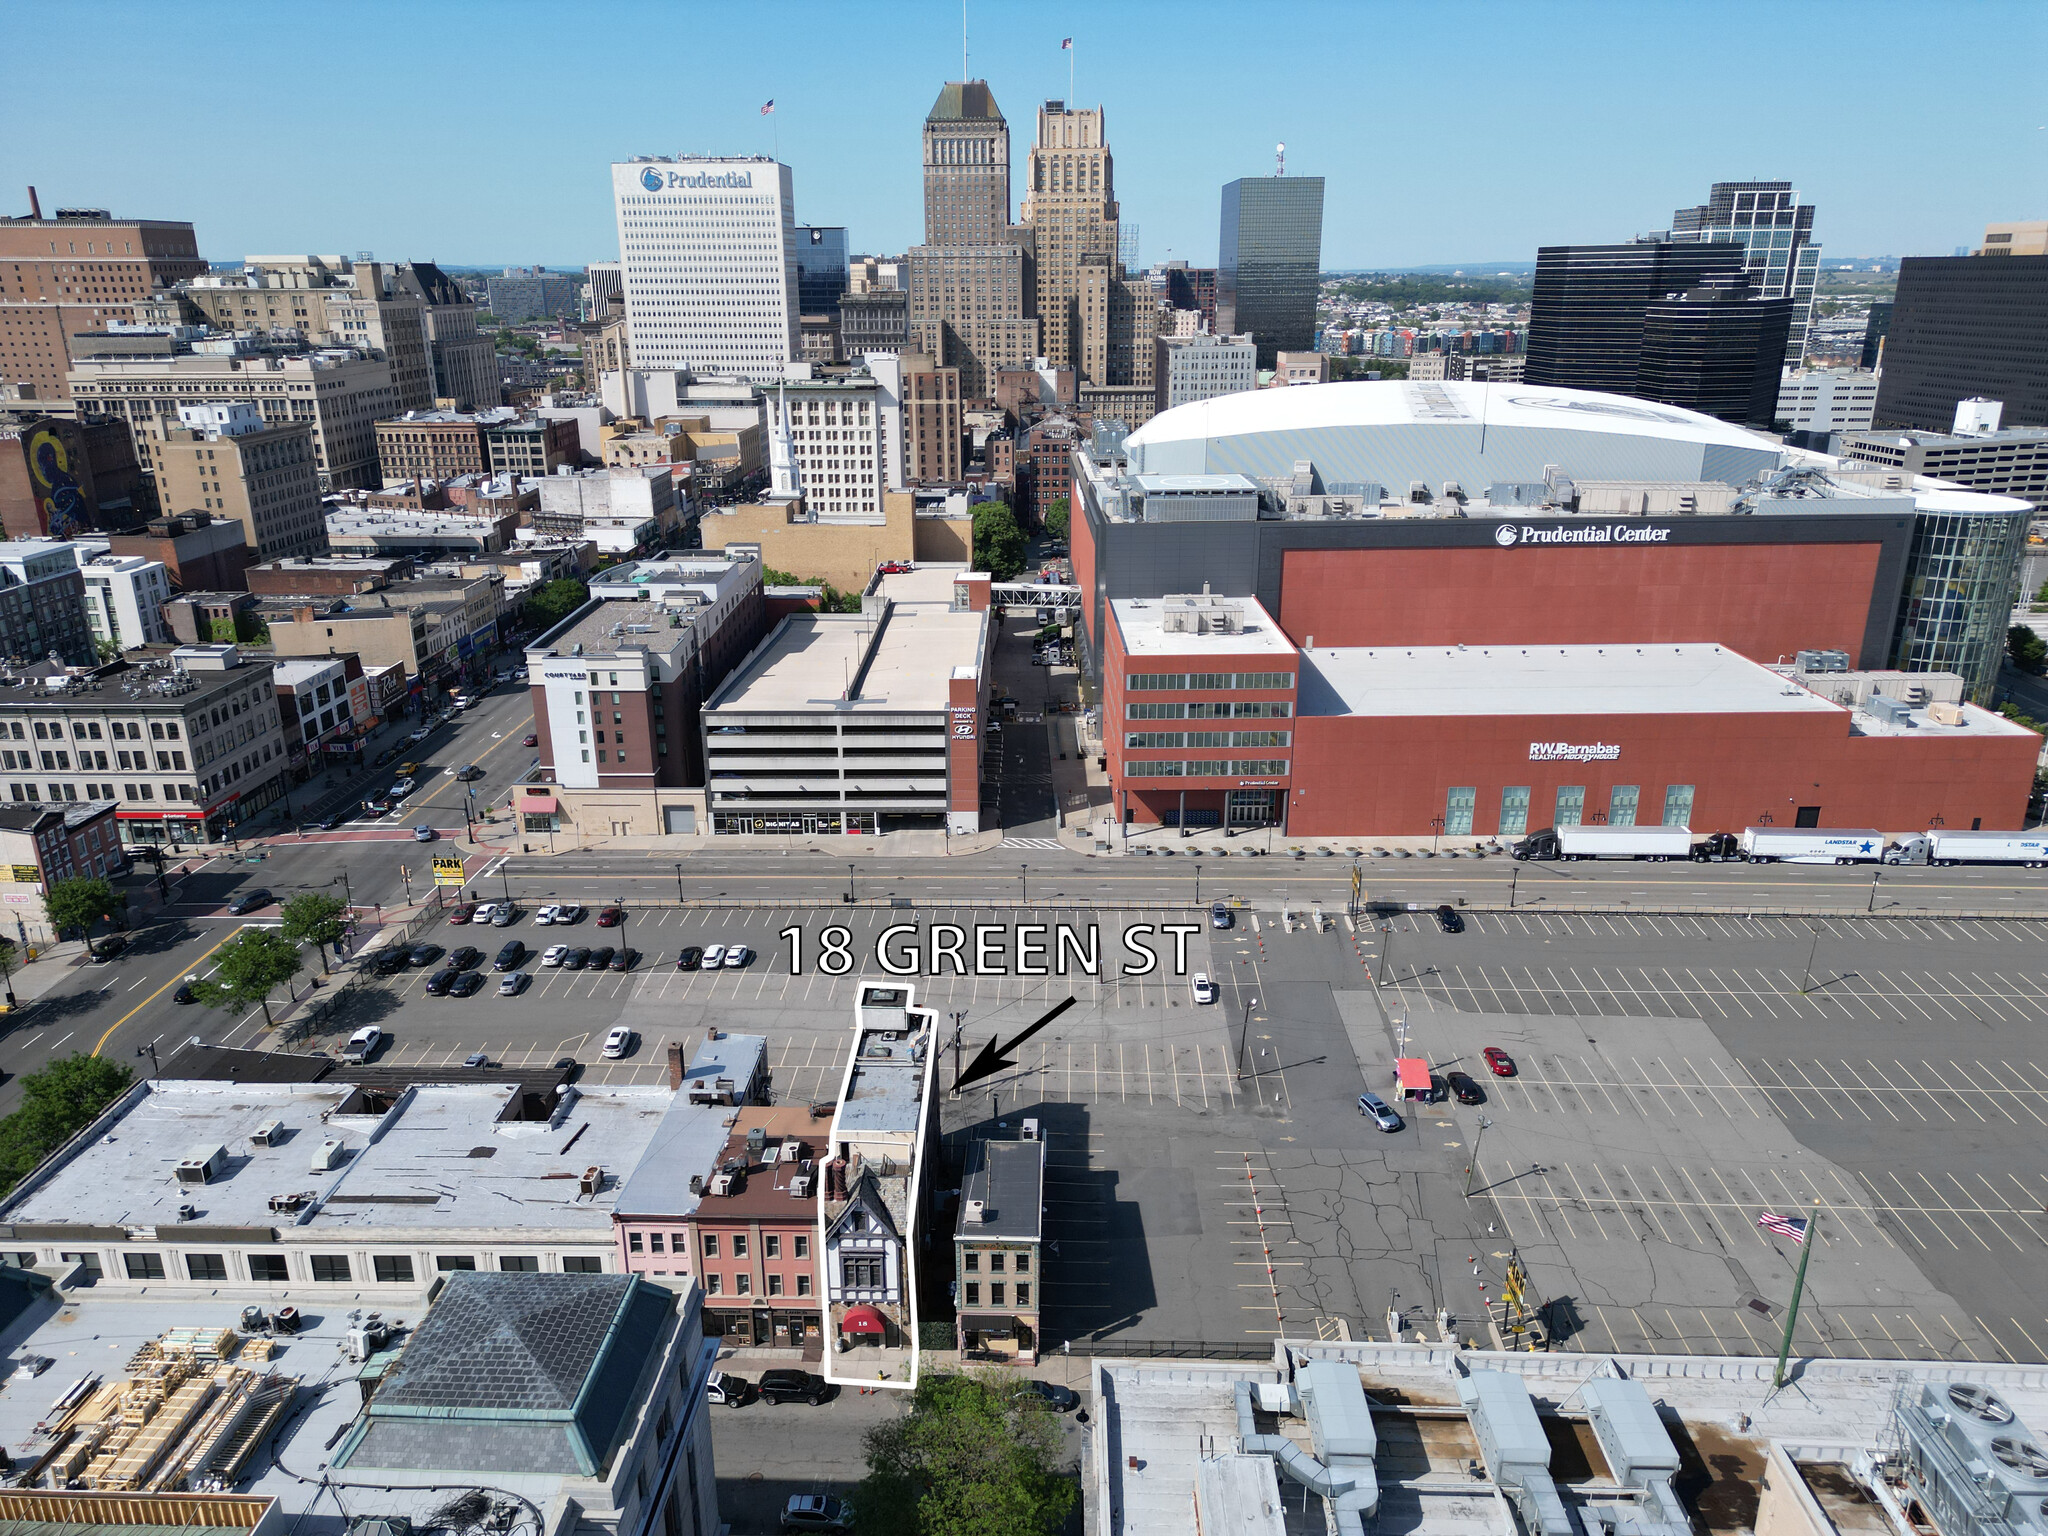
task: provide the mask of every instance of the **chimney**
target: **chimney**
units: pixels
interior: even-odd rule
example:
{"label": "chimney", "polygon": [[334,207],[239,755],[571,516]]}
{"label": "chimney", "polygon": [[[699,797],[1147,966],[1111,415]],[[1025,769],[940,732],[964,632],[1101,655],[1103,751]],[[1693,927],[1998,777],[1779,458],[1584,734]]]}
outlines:
{"label": "chimney", "polygon": [[679,1042],[670,1042],[667,1048],[667,1060],[671,1091],[680,1091],[683,1085],[685,1064],[682,1047]]}
{"label": "chimney", "polygon": [[41,220],[42,217],[37,189],[32,185],[27,188],[30,200],[30,218],[36,220]]}

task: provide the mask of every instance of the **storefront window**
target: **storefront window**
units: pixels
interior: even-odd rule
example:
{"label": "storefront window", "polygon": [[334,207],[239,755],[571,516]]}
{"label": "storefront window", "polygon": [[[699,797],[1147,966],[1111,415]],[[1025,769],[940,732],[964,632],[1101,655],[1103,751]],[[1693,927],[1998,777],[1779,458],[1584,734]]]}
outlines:
{"label": "storefront window", "polygon": [[1668,785],[1665,791],[1662,820],[1664,826],[1689,826],[1694,802],[1694,785]]}
{"label": "storefront window", "polygon": [[1616,785],[1611,789],[1608,822],[1609,826],[1628,827],[1636,826],[1640,791],[1637,785]]}
{"label": "storefront window", "polygon": [[1503,836],[1519,836],[1526,833],[1530,798],[1530,788],[1526,786],[1504,788],[1502,795],[1499,834]]}
{"label": "storefront window", "polygon": [[1453,787],[1448,790],[1444,831],[1447,835],[1469,835],[1472,831],[1476,789],[1472,787]]}
{"label": "storefront window", "polygon": [[1558,827],[1579,826],[1582,822],[1585,797],[1585,786],[1562,786],[1557,790],[1555,816],[1552,825]]}

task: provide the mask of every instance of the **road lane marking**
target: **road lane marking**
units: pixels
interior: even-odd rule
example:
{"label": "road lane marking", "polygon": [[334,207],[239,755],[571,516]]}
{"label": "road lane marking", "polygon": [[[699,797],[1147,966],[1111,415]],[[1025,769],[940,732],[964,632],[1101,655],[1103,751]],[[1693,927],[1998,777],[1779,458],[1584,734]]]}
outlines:
{"label": "road lane marking", "polygon": [[[98,1057],[107,1041],[115,1031],[152,1002],[164,991],[178,984],[188,972],[182,972],[169,979],[106,1029],[99,1038],[91,1054]],[[231,933],[224,936],[203,952],[193,964],[193,970],[236,935]]]}

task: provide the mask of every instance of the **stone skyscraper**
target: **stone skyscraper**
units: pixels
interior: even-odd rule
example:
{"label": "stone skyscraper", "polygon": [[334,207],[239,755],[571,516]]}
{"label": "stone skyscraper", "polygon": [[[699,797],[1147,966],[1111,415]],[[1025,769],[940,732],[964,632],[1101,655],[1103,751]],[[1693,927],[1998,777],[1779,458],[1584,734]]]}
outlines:
{"label": "stone skyscraper", "polygon": [[1105,257],[1114,265],[1118,256],[1119,212],[1114,189],[1114,163],[1106,142],[1104,110],[1072,107],[1061,101],[1047,101],[1039,111],[1037,136],[1029,157],[1023,221],[1035,230],[1037,251],[1037,307],[1045,355],[1054,362],[1083,366],[1082,263],[1086,257]]}
{"label": "stone skyscraper", "polygon": [[1009,130],[985,81],[964,81],[945,85],[928,115],[922,134],[926,243],[909,251],[909,331],[912,348],[930,355],[937,365],[958,367],[963,400],[991,399],[996,370],[1023,365],[1040,350],[1030,230],[1009,224]]}

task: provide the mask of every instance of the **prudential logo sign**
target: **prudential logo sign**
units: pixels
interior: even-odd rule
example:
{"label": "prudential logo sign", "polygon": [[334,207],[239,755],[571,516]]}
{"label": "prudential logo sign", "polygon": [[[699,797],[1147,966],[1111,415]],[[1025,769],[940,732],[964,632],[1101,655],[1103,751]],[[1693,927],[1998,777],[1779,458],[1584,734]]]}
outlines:
{"label": "prudential logo sign", "polygon": [[663,189],[664,183],[662,173],[649,167],[641,173],[640,180],[644,189],[651,192],[657,192]]}
{"label": "prudential logo sign", "polygon": [[640,173],[639,182],[646,191],[726,189],[751,190],[752,184],[752,171],[708,172],[685,174],[673,170],[664,171],[649,166]]}
{"label": "prudential logo sign", "polygon": [[1668,542],[1673,530],[1669,527],[1622,524],[1590,524],[1543,527],[1524,525],[1500,524],[1493,531],[1493,539],[1502,549],[1521,545],[1560,544],[1606,544],[1615,543],[1660,544]]}

